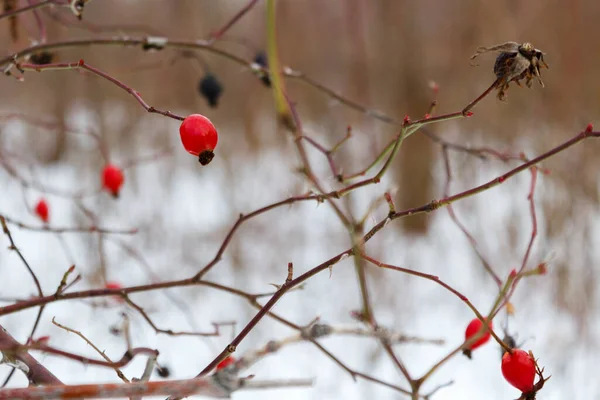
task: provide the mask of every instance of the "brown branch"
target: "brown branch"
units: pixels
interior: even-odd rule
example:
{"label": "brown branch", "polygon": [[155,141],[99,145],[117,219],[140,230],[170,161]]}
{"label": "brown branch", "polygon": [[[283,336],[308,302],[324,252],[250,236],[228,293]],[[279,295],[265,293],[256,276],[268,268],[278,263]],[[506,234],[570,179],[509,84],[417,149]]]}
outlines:
{"label": "brown branch", "polygon": [[[20,351],[7,357],[9,358],[14,358],[25,364],[29,369],[27,376],[30,382],[40,385],[45,384],[63,384],[60,380],[49,371],[26,351]],[[21,346],[0,324],[0,348],[18,348]],[[9,353],[3,351],[1,353]],[[5,358],[8,354],[4,354]]]}
{"label": "brown branch", "polygon": [[94,365],[112,368],[120,368],[126,366],[137,355],[141,354],[158,355],[158,351],[153,349],[140,347],[127,350],[119,361],[111,362],[103,360],[92,359],[48,346],[34,342],[34,343],[28,345],[12,344],[0,344],[0,350],[9,354],[15,354],[18,356],[21,352],[29,350],[36,350],[74,360],[87,365]]}
{"label": "brown branch", "polygon": [[215,32],[211,33],[209,43],[213,43],[218,40],[236,23],[248,12],[255,6],[258,0],[249,0],[247,4],[243,7],[223,26]]}
{"label": "brown branch", "polygon": [[[502,285],[502,281],[493,269],[491,265],[482,254],[476,240],[469,232],[457,217],[451,204],[448,204],[447,209],[450,216],[453,221],[466,237],[485,269],[499,287]],[[442,146],[442,151],[446,173],[446,181],[443,194],[445,197],[449,196],[449,192],[452,178],[452,173],[450,161],[446,146]]]}
{"label": "brown branch", "polygon": [[58,70],[81,69],[85,70],[111,82],[128,93],[149,113],[156,113],[181,121],[185,120],[185,117],[175,114],[167,110],[161,110],[149,105],[144,101],[139,92],[130,87],[117,79],[84,62],[84,60],[77,61],[79,62],[47,64],[42,65],[32,64],[17,64],[17,67],[21,70],[26,71],[28,70],[40,72],[48,70]]}
{"label": "brown branch", "polygon": [[95,384],[71,385],[33,386],[28,388],[10,389],[0,389],[0,399],[61,399],[68,398],[73,399],[96,398],[126,398],[134,396],[150,396],[179,394],[186,397],[193,394],[197,394],[213,398],[225,398],[228,393],[222,388],[218,386],[209,378],[196,379],[169,381],[147,382],[135,382],[124,384]]}
{"label": "brown branch", "polygon": [[10,224],[22,229],[41,232],[64,233],[98,233],[111,234],[132,235],[138,233],[138,228],[126,229],[115,229],[92,226],[88,227],[53,227],[49,225],[37,226],[29,225],[8,217],[4,216],[6,223]]}
{"label": "brown branch", "polygon": [[[52,318],[52,323],[56,326],[68,332],[75,334],[81,338],[91,347],[103,358],[109,363],[113,364],[113,361],[106,355],[104,351],[102,351],[96,346],[84,335],[79,331],[70,328],[59,323],[55,321],[55,317]],[[124,374],[118,367],[113,367],[118,377],[126,383],[129,383],[129,381]]]}
{"label": "brown branch", "polygon": [[144,309],[132,301],[126,294],[121,295],[128,304],[136,310],[148,323],[152,327],[156,333],[160,333],[167,334],[173,336],[192,336],[211,337],[220,335],[218,324],[213,324],[214,328],[215,328],[213,332],[196,332],[178,331],[174,331],[170,329],[162,329],[157,326],[151,319],[144,310]]}

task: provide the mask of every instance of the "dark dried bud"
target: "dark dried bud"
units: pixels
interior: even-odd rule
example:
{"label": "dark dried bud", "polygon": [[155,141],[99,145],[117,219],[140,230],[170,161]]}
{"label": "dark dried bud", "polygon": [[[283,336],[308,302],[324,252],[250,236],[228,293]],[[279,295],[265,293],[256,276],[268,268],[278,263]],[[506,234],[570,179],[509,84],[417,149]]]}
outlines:
{"label": "dark dried bud", "polygon": [[157,369],[156,370],[159,376],[163,378],[166,378],[170,376],[171,374],[171,373],[168,367],[164,366],[157,365]]}
{"label": "dark dried bud", "polygon": [[200,164],[204,166],[210,163],[214,157],[214,152],[209,150],[204,150],[199,156],[199,160]]}
{"label": "dark dried bud", "polygon": [[[516,339],[512,336],[506,333],[502,340],[509,348],[514,349],[518,347],[517,342],[516,344]],[[505,349],[501,347],[501,356],[503,356],[506,352],[506,350]]]}
{"label": "dark dried bud", "polygon": [[[256,55],[253,61],[255,63],[266,69],[268,68],[268,62],[266,53],[263,51],[259,51]],[[271,82],[270,78],[268,74],[261,74],[260,80],[263,82],[265,86],[269,87],[271,86]]]}
{"label": "dark dried bud", "polygon": [[210,107],[215,107],[218,105],[218,101],[223,91],[223,87],[214,75],[207,73],[200,81],[198,86],[198,90],[202,96],[206,98]]}
{"label": "dark dried bud", "polygon": [[54,54],[46,51],[42,51],[38,53],[36,53],[31,55],[29,61],[33,64],[38,65],[51,64],[54,58]]}

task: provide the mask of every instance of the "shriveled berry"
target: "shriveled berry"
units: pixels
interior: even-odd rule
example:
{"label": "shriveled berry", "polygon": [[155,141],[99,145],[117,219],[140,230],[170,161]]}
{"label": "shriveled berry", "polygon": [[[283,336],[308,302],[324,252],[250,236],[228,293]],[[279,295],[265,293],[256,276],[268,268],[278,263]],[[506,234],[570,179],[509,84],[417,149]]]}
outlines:
{"label": "shriveled berry", "polygon": [[210,120],[202,115],[198,114],[192,114],[185,118],[181,125],[179,130],[182,143],[184,147],[189,153],[198,157],[201,164],[206,165],[215,157],[213,152],[218,142],[218,134],[216,129]]}
{"label": "shriveled berry", "polygon": [[42,52],[35,53],[30,56],[30,61],[32,64],[39,65],[49,64],[53,62],[54,54],[46,51],[40,51]]}
{"label": "shriveled berry", "polygon": [[[268,69],[268,61],[266,53],[263,51],[259,51],[255,56],[253,62],[259,65],[264,69]],[[262,74],[260,79],[261,79],[265,86],[269,87],[271,86],[271,82],[270,78],[268,74]]]}
{"label": "shriveled berry", "polygon": [[214,75],[208,73],[199,81],[198,89],[201,95],[206,98],[210,107],[217,107],[220,96],[221,97],[223,90],[223,86],[217,79]]}
{"label": "shriveled berry", "polygon": [[503,355],[501,366],[502,373],[507,382],[524,393],[528,393],[532,391],[534,387],[534,383],[536,372],[535,362],[529,353],[520,349],[513,349],[512,354],[507,352]]}
{"label": "shriveled berry", "polygon": [[163,366],[158,365],[156,370],[159,376],[163,378],[166,378],[170,376],[171,374],[170,370],[167,366],[161,365]]}
{"label": "shriveled berry", "polygon": [[[471,358],[472,349],[473,350],[479,347],[488,342],[491,336],[490,330],[493,329],[493,325],[491,321],[489,323],[489,330],[484,333],[476,342],[472,344],[468,347],[463,350],[463,354],[470,358]],[[470,322],[465,331],[465,341],[471,338],[477,334],[481,330],[483,326],[483,322],[476,318]]]}
{"label": "shriveled berry", "polygon": [[103,187],[111,193],[114,197],[118,197],[121,187],[124,182],[124,176],[122,170],[118,167],[112,164],[109,164],[104,167],[102,174],[102,183]]}
{"label": "shriveled berry", "polygon": [[[502,340],[510,349],[515,349],[517,346],[516,339],[511,335],[507,333],[506,333]],[[501,355],[502,357],[505,353],[506,355],[506,349],[503,347],[501,347]]]}
{"label": "shriveled berry", "polygon": [[223,360],[217,365],[216,370],[218,371],[228,367],[228,366],[232,365],[236,361],[234,357],[230,356],[229,357]]}
{"label": "shriveled berry", "polygon": [[35,207],[35,212],[38,217],[45,223],[48,223],[49,219],[49,207],[45,199],[41,198],[38,202]]}

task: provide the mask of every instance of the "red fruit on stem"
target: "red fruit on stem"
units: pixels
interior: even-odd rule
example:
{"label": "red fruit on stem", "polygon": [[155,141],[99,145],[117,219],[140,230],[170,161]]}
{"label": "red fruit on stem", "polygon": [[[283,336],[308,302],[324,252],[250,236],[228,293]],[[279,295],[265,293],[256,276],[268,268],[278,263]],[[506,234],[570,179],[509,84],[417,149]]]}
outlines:
{"label": "red fruit on stem", "polygon": [[502,358],[501,368],[503,376],[510,384],[524,393],[528,393],[532,391],[534,387],[534,381],[536,373],[536,367],[535,362],[529,353],[520,349],[514,349],[511,354],[506,352]]}
{"label": "red fruit on stem", "polygon": [[103,187],[109,191],[114,197],[118,197],[119,193],[121,187],[124,182],[124,176],[122,170],[118,167],[112,164],[109,164],[104,167],[102,174],[102,183]]}
{"label": "red fruit on stem", "polygon": [[34,344],[43,345],[47,345],[50,339],[50,336],[42,336],[40,337],[32,340],[31,338],[28,339],[26,343],[28,345]]}
{"label": "red fruit on stem", "polygon": [[[123,286],[119,283],[115,281],[108,281],[105,286],[106,289],[121,289],[122,287]],[[124,303],[124,298],[120,296],[115,296],[115,300],[119,303]]]}
{"label": "red fruit on stem", "polygon": [[[490,320],[489,326],[489,330],[484,333],[476,342],[472,344],[467,348],[463,349],[463,354],[470,358],[471,358],[472,349],[473,350],[481,346],[486,343],[490,339],[491,335],[490,330],[493,329],[493,325]],[[476,335],[482,328],[483,324],[479,319],[475,318],[470,322],[465,331],[465,340],[469,339]]]}
{"label": "red fruit on stem", "polygon": [[179,130],[182,143],[185,149],[191,154],[199,157],[199,161],[202,165],[206,165],[215,157],[213,152],[218,142],[218,134],[216,129],[210,120],[204,116],[199,114],[192,114],[185,118],[181,125]]}
{"label": "red fruit on stem", "polygon": [[107,281],[105,288],[108,289],[120,289],[123,287],[117,282],[113,281],[109,281],[108,283]]}
{"label": "red fruit on stem", "polygon": [[38,202],[35,207],[35,212],[38,217],[45,223],[48,223],[49,219],[49,208],[47,203],[45,199],[41,198]]}
{"label": "red fruit on stem", "polygon": [[217,365],[216,370],[218,371],[223,369],[231,365],[236,361],[234,357],[230,356],[229,357],[223,360]]}

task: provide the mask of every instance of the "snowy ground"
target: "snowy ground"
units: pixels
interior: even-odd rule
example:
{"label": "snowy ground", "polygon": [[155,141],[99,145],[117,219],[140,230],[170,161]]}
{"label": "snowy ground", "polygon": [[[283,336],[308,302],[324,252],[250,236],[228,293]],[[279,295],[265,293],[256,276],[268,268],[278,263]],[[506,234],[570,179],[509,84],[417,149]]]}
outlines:
{"label": "snowy ground", "polygon": [[[139,237],[121,238],[142,252],[160,278],[171,279],[188,277],[213,257],[224,235],[238,215],[300,192],[289,179],[294,153],[264,150],[259,159],[250,158],[226,161],[217,157],[210,168],[199,172],[196,163],[177,146],[173,157],[127,170],[127,183],[118,202],[103,194],[84,201],[99,214],[103,226],[119,228],[140,227]],[[261,216],[240,230],[239,235],[208,279],[252,292],[272,291],[271,283],[282,283],[288,262],[293,260],[297,276],[349,247],[346,232],[326,204],[302,203]],[[580,339],[575,319],[553,307],[549,276],[526,279],[519,287],[514,299],[517,312],[509,327],[526,341],[524,348],[532,350],[552,377],[538,397],[544,400],[572,398],[600,398],[600,386],[595,368],[600,352],[595,338],[600,335],[600,322],[597,316],[589,322],[589,339]],[[418,376],[462,341],[465,327],[473,314],[462,302],[431,282],[387,271],[376,271],[378,278],[371,286],[378,323],[405,334],[446,339],[446,345],[404,344],[395,346],[413,376]],[[119,305],[110,308],[92,307],[87,300],[54,303],[47,308],[36,336],[49,335],[53,346],[93,357],[97,356],[82,340],[51,325],[51,319],[83,332],[112,358],[120,358],[126,348],[122,339],[109,334],[109,326],[119,321],[119,312],[125,309],[131,317],[133,345],[159,349],[159,360],[171,368],[174,378],[191,378],[219,353],[232,337],[229,329],[219,338],[170,337],[156,334],[134,311]],[[444,209],[434,213],[429,235],[410,239],[389,226],[373,240],[373,251],[383,262],[432,273],[463,292],[478,308],[487,311],[494,299],[495,285],[485,275],[469,244]],[[531,228],[526,198],[530,181],[527,171],[504,185],[456,205],[457,214],[477,238],[484,253],[503,277],[521,261]],[[237,392],[233,399],[393,399],[406,398],[388,389],[352,378],[310,344],[299,344],[286,348],[247,371],[259,378],[315,378],[314,388]],[[275,307],[276,312],[301,325],[319,316],[324,323],[355,326],[348,313],[359,306],[353,261],[345,260],[309,281],[304,290],[287,294]],[[438,392],[433,399],[475,399],[504,400],[517,398],[520,394],[503,380],[500,371],[500,349],[492,343],[476,351],[472,362],[459,355],[443,366],[423,388],[423,392],[452,380],[454,384]],[[211,330],[211,321],[237,320],[238,331],[257,312],[242,300],[208,288],[186,288],[169,291],[185,300],[198,330]],[[54,290],[71,261],[54,234],[33,232],[12,227],[13,237],[48,292]],[[373,340],[332,336],[321,343],[351,367],[404,387],[409,387]],[[84,365],[65,359],[37,354],[37,358],[65,383],[116,382],[117,378],[113,370]],[[91,272],[98,268],[96,237],[85,234],[64,234],[64,238],[83,281],[74,290],[100,286],[91,282]],[[35,293],[31,280],[14,253],[0,252],[0,298],[23,297]],[[188,320],[160,291],[132,296],[162,328],[191,330]],[[109,277],[129,285],[146,283],[150,280],[143,268],[109,240],[105,248]],[[36,177],[49,186],[71,190],[83,184],[95,189],[94,170],[78,171],[69,163],[36,169]],[[37,220],[25,210],[20,184],[0,170],[0,213],[34,225]],[[237,349],[241,353],[296,333],[266,317]],[[86,225],[69,200],[50,195],[53,226]],[[37,310],[0,317],[0,322],[18,341],[26,339]],[[455,182],[452,193],[486,181],[507,170],[503,164],[489,163],[466,182]],[[530,265],[549,258],[573,257],[564,250],[539,238]],[[364,210],[369,201],[389,187],[389,180],[360,191],[355,208]],[[550,178],[540,178],[536,197],[557,196],[557,189]],[[142,356],[123,370],[128,377],[141,375],[144,363]],[[506,226],[516,218],[521,221],[516,239]],[[23,386],[27,382],[19,373],[8,386]],[[593,232],[598,233],[597,215],[587,217]],[[30,205],[39,196],[32,189],[24,195]],[[442,164],[436,168],[441,196]],[[507,252],[507,243],[518,243],[513,252]],[[382,208],[374,217],[378,222],[386,213]],[[544,225],[544,214],[539,211],[540,233]],[[6,249],[8,240],[1,236],[0,247]],[[230,146],[234,139],[224,139],[223,147]],[[139,154],[150,154],[150,149],[142,147]],[[10,368],[0,366],[2,377]],[[499,328],[505,317],[494,321]],[[84,137],[78,145],[90,145]]]}

